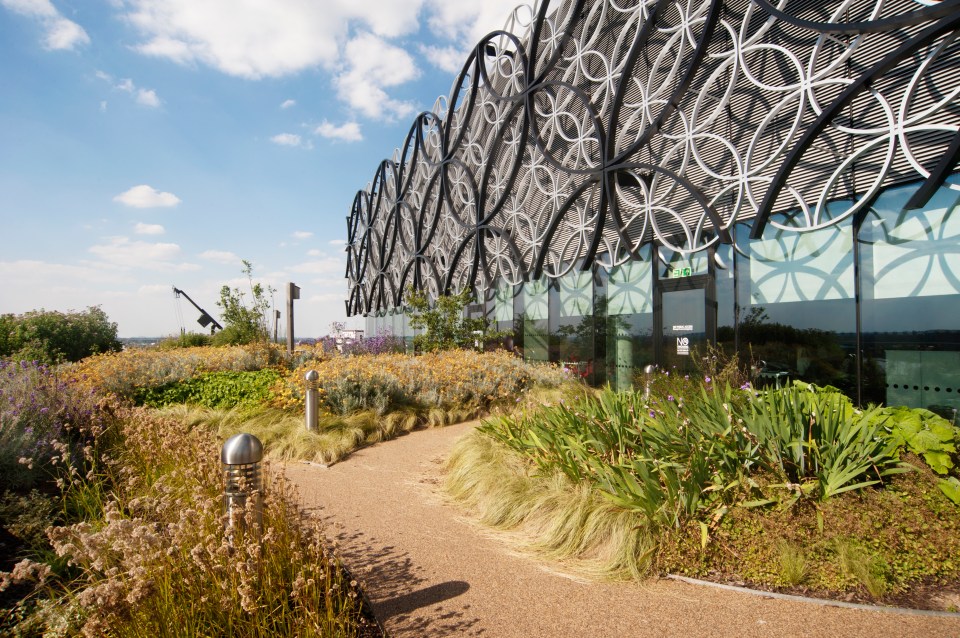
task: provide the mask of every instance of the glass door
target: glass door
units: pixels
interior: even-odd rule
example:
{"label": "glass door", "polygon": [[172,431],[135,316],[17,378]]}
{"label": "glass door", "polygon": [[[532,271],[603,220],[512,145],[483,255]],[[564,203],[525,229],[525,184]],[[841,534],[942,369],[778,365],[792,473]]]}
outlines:
{"label": "glass door", "polygon": [[705,352],[708,338],[706,322],[706,313],[705,290],[700,288],[667,291],[662,293],[662,367],[667,370],[675,369],[686,373],[693,370],[693,358]]}

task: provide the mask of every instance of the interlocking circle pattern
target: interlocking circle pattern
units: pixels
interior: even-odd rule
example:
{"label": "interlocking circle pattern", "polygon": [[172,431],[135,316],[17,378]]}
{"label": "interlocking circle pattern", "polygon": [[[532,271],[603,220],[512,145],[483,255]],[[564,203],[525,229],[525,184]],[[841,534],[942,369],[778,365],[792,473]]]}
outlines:
{"label": "interlocking circle pattern", "polygon": [[755,238],[769,225],[801,233],[863,216],[885,186],[920,179],[925,184],[907,206],[921,208],[960,160],[960,0],[779,0],[545,0],[515,9],[504,28],[487,35],[472,50],[448,95],[415,119],[401,147],[378,167],[368,187],[357,194],[348,218],[348,315],[373,313],[402,305],[404,290],[411,286],[433,297],[466,289],[487,291],[499,281],[515,284],[542,277],[557,278],[575,269],[610,268],[638,258],[641,246],[653,242],[686,255],[731,241],[730,230],[736,222],[750,222]]}

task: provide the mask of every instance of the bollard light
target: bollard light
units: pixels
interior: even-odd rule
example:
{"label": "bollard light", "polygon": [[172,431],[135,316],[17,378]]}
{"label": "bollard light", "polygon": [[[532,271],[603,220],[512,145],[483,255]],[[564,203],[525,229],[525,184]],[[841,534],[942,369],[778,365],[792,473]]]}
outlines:
{"label": "bollard light", "polygon": [[318,430],[318,419],[319,393],[317,381],[319,377],[318,373],[314,370],[309,370],[305,376],[305,403],[306,429],[314,432]]}
{"label": "bollard light", "polygon": [[645,389],[644,396],[645,400],[649,399],[651,379],[654,372],[657,366],[653,364],[648,364],[643,369],[645,376]]}
{"label": "bollard light", "polygon": [[222,447],[221,454],[224,476],[224,505],[226,517],[225,523],[228,533],[243,532],[245,525],[245,512],[249,501],[254,515],[254,523],[258,529],[262,528],[262,487],[261,464],[263,456],[263,445],[258,438],[250,434],[242,433],[234,436],[227,440]]}

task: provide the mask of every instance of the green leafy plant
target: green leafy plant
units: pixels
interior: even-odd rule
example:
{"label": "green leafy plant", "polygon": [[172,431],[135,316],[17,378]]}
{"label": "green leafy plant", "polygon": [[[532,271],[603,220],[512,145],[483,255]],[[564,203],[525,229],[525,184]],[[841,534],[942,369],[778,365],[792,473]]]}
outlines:
{"label": "green leafy plant", "polygon": [[904,446],[922,458],[937,473],[943,475],[948,474],[956,465],[954,461],[960,442],[960,429],[933,412],[922,408],[884,407],[872,417],[889,433],[891,441],[898,446]]}
{"label": "green leafy plant", "polygon": [[757,437],[763,451],[767,467],[777,472],[783,482],[780,486],[793,493],[790,503],[804,497],[815,496],[822,500],[847,491],[859,489],[880,483],[886,476],[908,470],[899,461],[898,445],[885,436],[875,418],[878,411],[875,407],[862,414],[855,410],[846,397],[830,388],[822,389],[804,383],[797,383],[786,388],[764,392],[754,399],[743,415],[746,427]]}
{"label": "green leafy plant", "polygon": [[438,297],[432,307],[425,293],[408,288],[405,295],[411,329],[425,331],[414,336],[414,347],[419,352],[429,352],[454,349],[472,348],[483,345],[487,341],[501,338],[504,334],[490,330],[489,322],[485,317],[474,318],[464,317],[464,310],[473,298],[469,290],[465,290],[455,295],[445,295]]}
{"label": "green leafy plant", "polygon": [[251,262],[243,260],[242,274],[246,276],[249,286],[249,295],[238,288],[231,288],[225,285],[220,289],[220,300],[216,303],[220,307],[224,329],[215,335],[213,339],[214,345],[235,345],[268,340],[267,310],[272,306],[270,296],[275,291],[270,287],[265,287],[259,283],[254,283],[252,274],[253,268]]}
{"label": "green leafy plant", "polygon": [[281,373],[275,369],[268,368],[255,371],[228,371],[204,373],[190,379],[150,388],[142,388],[135,392],[134,399],[136,403],[150,407],[162,407],[174,404],[187,404],[217,409],[221,408],[250,407],[268,402],[271,397],[271,388],[281,377]]}

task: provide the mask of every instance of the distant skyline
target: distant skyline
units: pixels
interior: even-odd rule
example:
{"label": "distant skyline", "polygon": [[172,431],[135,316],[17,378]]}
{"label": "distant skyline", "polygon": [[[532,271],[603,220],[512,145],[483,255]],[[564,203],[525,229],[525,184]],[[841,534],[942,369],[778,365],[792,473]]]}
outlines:
{"label": "distant skyline", "polygon": [[187,331],[203,331],[189,302],[174,300],[173,285],[182,289],[219,320],[217,301],[221,285],[246,288],[240,260],[252,261],[256,280],[275,289],[275,307],[285,313],[285,284],[291,280],[302,289],[295,311],[297,337],[326,335],[332,321],[347,321],[348,327],[363,327],[362,318],[345,319],[345,220],[355,193],[370,181],[379,162],[401,144],[416,114],[432,108],[437,97],[447,94],[471,47],[486,33],[504,26],[518,0],[364,0],[243,0],[0,0],[0,219],[3,241],[0,257],[0,313],[102,307],[124,337],[178,334],[178,305]]}

